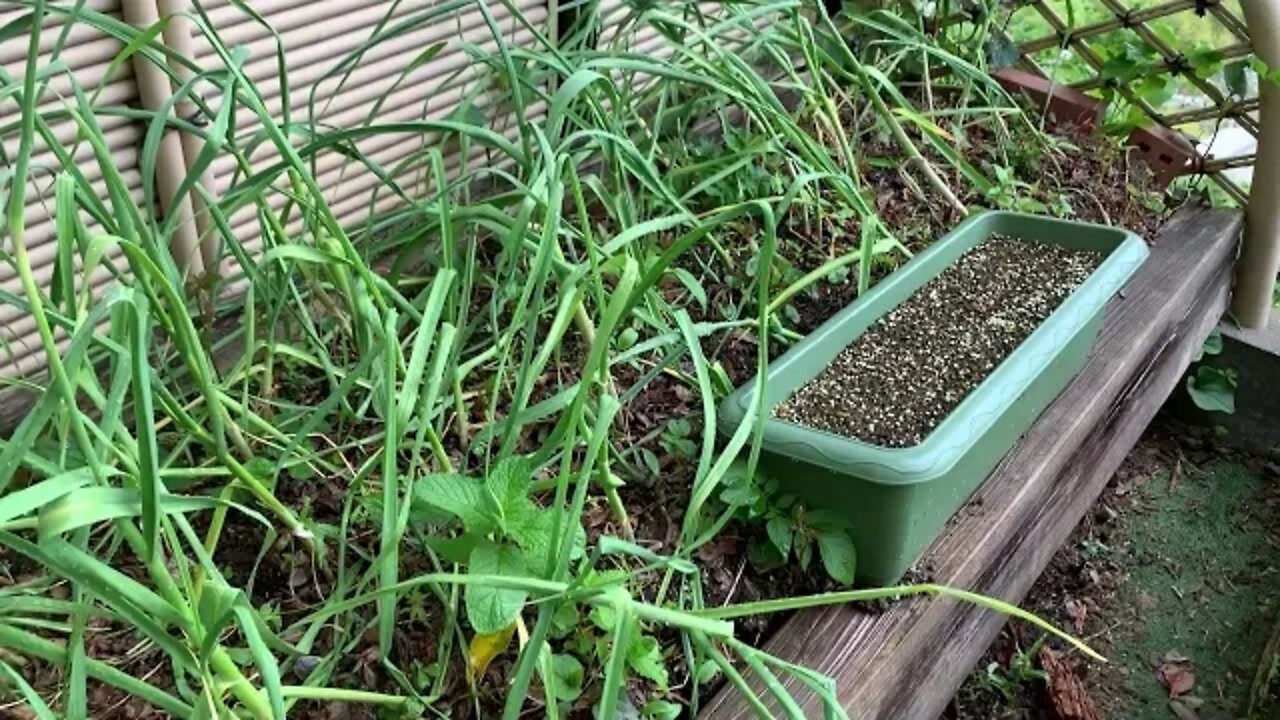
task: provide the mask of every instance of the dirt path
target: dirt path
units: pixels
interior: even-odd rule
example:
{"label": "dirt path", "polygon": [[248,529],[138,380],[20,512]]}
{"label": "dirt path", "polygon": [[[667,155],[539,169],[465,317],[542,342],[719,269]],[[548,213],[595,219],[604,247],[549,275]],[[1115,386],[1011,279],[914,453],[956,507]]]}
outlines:
{"label": "dirt path", "polygon": [[1084,637],[1111,660],[1110,665],[1089,665],[1038,643],[1038,635],[1023,625],[1008,625],[958,694],[947,716],[959,720],[1033,718],[1144,720],[1280,719],[1280,704],[1266,701],[1277,686],[1258,670],[1276,666],[1274,631],[1280,621],[1280,461],[1240,455],[1219,446],[1209,432],[1184,428],[1162,418],[1152,427],[1114,478],[1092,512],[1058,554],[1024,603],[1028,608]]}

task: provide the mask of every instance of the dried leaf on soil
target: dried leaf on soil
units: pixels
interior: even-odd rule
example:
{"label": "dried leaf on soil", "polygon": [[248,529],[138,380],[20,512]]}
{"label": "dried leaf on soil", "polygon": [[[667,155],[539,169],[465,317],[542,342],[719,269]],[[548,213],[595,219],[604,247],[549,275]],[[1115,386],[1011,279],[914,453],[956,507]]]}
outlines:
{"label": "dried leaf on soil", "polygon": [[1169,690],[1170,696],[1178,696],[1187,694],[1195,685],[1195,676],[1182,662],[1165,662],[1157,669],[1157,676],[1161,683]]}
{"label": "dried leaf on soil", "polygon": [[1065,609],[1072,621],[1077,634],[1083,634],[1088,614],[1088,607],[1084,601],[1079,600],[1072,598],[1065,601]]}
{"label": "dried leaf on soil", "polygon": [[1050,706],[1057,720],[1099,720],[1100,716],[1093,701],[1081,679],[1064,659],[1061,653],[1047,647],[1041,650],[1039,657],[1040,663],[1047,676]]}

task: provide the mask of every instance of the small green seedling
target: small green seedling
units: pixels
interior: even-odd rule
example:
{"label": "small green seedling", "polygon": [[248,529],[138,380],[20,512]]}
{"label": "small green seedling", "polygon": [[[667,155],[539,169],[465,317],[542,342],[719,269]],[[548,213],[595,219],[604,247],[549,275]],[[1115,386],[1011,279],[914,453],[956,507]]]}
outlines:
{"label": "small green seedling", "polygon": [[1235,395],[1238,384],[1238,374],[1234,369],[1217,367],[1200,363],[1205,356],[1214,356],[1222,353],[1223,341],[1220,333],[1216,328],[1205,341],[1193,360],[1193,367],[1186,380],[1186,389],[1195,405],[1204,411],[1229,413],[1235,413]]}
{"label": "small green seedling", "polygon": [[[431,535],[427,543],[445,559],[467,567],[468,572],[479,575],[512,576],[541,576],[549,566],[556,514],[544,510],[529,497],[535,467],[526,457],[508,457],[497,462],[483,480],[452,473],[438,473],[425,476],[414,487],[412,513],[424,521],[451,517],[460,522],[462,532],[452,537]],[[501,589],[484,585],[468,585],[463,593],[467,617],[477,634],[498,633],[514,623],[528,598],[522,590]],[[579,526],[574,554],[581,557],[585,534]]]}
{"label": "small green seedling", "polygon": [[758,471],[755,478],[749,477],[744,468],[730,476],[720,498],[728,505],[735,508],[739,517],[749,522],[764,524],[766,537],[750,546],[750,556],[753,563],[764,570],[782,566],[794,555],[801,568],[807,570],[811,565],[815,548],[828,575],[839,583],[852,584],[856,568],[856,551],[845,520],[834,513],[824,510],[810,510],[793,495],[779,493],[777,479],[765,477]]}
{"label": "small green seedling", "polygon": [[1026,690],[1034,685],[1047,682],[1047,674],[1036,666],[1036,659],[1048,635],[1043,635],[1028,649],[1017,648],[1006,669],[997,662],[990,663],[980,677],[980,684],[999,693],[1007,705],[1017,706]]}

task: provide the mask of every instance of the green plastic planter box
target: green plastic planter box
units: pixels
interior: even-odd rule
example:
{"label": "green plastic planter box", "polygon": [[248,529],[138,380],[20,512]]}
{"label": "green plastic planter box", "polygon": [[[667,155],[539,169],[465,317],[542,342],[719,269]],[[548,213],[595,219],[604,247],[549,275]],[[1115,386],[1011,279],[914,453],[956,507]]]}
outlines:
{"label": "green plastic planter box", "polygon": [[[1101,324],[1105,305],[1149,254],[1144,240],[1123,229],[1008,212],[989,212],[971,217],[802,340],[767,368],[761,469],[811,506],[832,509],[847,517],[858,553],[856,582],[861,585],[888,585],[897,582],[949,519],[1084,365]],[[917,446],[889,449],[774,418],[772,409],[822,371],[838,353],[875,322],[971,248],[996,232],[1022,240],[1104,252],[1105,259],[1092,275]],[[720,406],[718,426],[731,434],[752,410],[755,380],[733,392]]]}

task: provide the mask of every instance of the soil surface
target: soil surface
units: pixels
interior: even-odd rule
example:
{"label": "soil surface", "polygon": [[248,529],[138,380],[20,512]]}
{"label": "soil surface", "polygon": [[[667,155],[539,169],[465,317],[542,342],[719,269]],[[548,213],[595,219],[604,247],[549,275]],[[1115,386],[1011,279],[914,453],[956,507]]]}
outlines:
{"label": "soil surface", "polygon": [[1111,661],[1107,664],[1089,663],[1041,640],[1040,633],[1021,623],[1010,623],[958,692],[946,717],[955,720],[1227,720],[1273,720],[1280,717],[1280,640],[1280,467],[1274,458],[1241,455],[1219,444],[1211,431],[1185,428],[1164,417],[1155,423],[1118,472],[1094,508],[1059,552],[1021,605],[1082,638]]}
{"label": "soil surface", "polygon": [[1077,251],[1058,246],[994,235],[963,254],[960,259],[871,326],[823,371],[775,410],[779,418],[882,446],[907,447],[920,443],[975,388],[1038,327],[1102,263],[1101,253]]}

